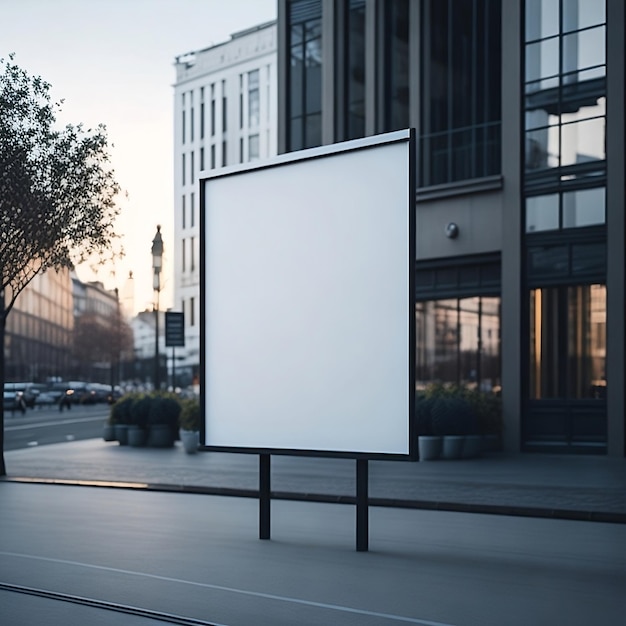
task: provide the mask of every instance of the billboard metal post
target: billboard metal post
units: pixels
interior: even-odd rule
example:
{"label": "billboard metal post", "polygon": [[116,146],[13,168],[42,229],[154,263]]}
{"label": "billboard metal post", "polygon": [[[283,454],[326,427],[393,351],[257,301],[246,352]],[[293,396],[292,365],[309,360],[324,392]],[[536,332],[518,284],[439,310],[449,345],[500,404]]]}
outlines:
{"label": "billboard metal post", "polygon": [[360,552],[368,551],[369,530],[368,507],[368,463],[367,459],[357,459],[356,464],[356,550]]}
{"label": "billboard metal post", "polygon": [[271,508],[271,496],[270,473],[271,468],[270,461],[270,454],[261,454],[259,468],[259,538],[263,540],[269,540],[271,532],[270,528],[271,520],[270,512]]}

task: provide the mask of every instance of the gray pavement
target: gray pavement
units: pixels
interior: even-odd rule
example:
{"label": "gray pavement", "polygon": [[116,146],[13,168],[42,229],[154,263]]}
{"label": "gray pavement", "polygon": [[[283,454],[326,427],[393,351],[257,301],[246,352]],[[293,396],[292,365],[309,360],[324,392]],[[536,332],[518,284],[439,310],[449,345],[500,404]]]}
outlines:
{"label": "gray pavement", "polygon": [[[371,505],[502,514],[626,523],[626,459],[591,456],[492,453],[475,459],[420,462],[369,461],[369,496]],[[160,490],[258,497],[258,455],[203,452],[186,455],[179,442],[171,449],[135,448],[97,439],[12,450],[5,453],[8,481],[55,482]],[[356,462],[351,459],[275,456],[271,457],[271,486],[273,499],[304,500],[353,503],[356,489]]]}

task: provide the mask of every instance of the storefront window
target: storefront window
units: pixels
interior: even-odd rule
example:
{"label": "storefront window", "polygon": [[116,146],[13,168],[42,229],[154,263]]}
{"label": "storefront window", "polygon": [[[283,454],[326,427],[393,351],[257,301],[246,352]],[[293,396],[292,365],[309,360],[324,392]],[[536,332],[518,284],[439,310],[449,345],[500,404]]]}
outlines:
{"label": "storefront window", "polygon": [[500,297],[469,297],[418,302],[416,306],[416,389],[420,390],[432,383],[447,383],[456,384],[483,391],[500,392]]}
{"label": "storefront window", "polygon": [[606,285],[595,284],[564,287],[551,287],[532,290],[530,300],[530,398],[535,399],[562,398],[572,399],[591,398],[604,398],[606,390],[605,363],[606,359]]}

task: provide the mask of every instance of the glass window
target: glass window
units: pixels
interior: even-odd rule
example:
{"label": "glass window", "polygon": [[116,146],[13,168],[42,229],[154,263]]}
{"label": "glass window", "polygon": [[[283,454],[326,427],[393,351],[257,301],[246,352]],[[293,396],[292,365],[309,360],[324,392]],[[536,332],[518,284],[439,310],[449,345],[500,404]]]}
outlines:
{"label": "glass window", "polygon": [[530,279],[539,279],[565,277],[569,276],[569,249],[567,245],[554,245],[550,246],[533,246],[528,249],[528,274]]}
{"label": "glass window", "polygon": [[385,101],[386,105],[384,131],[392,131],[407,128],[409,124],[409,35],[408,31],[409,19],[409,0],[388,0],[384,3],[385,13]]}
{"label": "glass window", "polygon": [[259,125],[260,119],[260,102],[259,79],[259,70],[248,72],[248,127],[255,127]]}
{"label": "glass window", "polygon": [[290,54],[288,83],[290,95],[288,105],[289,128],[288,149],[293,150],[321,145],[322,66],[321,59],[322,40],[321,21],[321,0],[295,0],[289,3],[290,38],[289,47]]}
{"label": "glass window", "polygon": [[585,28],[606,22],[605,6],[604,2],[596,0],[564,0],[563,5],[563,30],[566,32]]}
{"label": "glass window", "polygon": [[526,40],[531,41],[553,35],[558,34],[559,30],[559,0],[526,0],[525,6],[526,6],[525,18],[526,28]]}
{"label": "glass window", "polygon": [[606,286],[600,284],[563,287],[554,287],[531,290],[530,342],[530,397],[534,399],[557,398],[579,399],[584,398],[604,398],[606,389]]}
{"label": "glass window", "polygon": [[595,28],[573,33],[564,36],[562,40],[563,50],[562,72],[565,73],[581,69],[602,65],[606,64],[605,49],[606,51],[605,30],[605,26]]}
{"label": "glass window", "polygon": [[579,190],[571,192],[567,192],[563,194],[563,228],[582,227],[597,224],[603,224],[605,221],[605,187],[591,189]]}
{"label": "glass window", "polygon": [[[526,81],[529,82],[552,77],[558,76],[559,72],[559,40],[556,36],[549,39],[540,41],[526,46]],[[545,88],[554,85],[549,83],[543,83],[540,87]]]}
{"label": "glass window", "polygon": [[352,139],[365,136],[365,0],[349,0],[347,15],[347,33],[345,55],[346,59],[345,98],[346,102],[345,139]]}
{"label": "glass window", "polygon": [[259,139],[259,135],[257,134],[249,136],[248,158],[250,162],[251,161],[258,159],[260,155]]}
{"label": "glass window", "polygon": [[526,232],[534,232],[559,229],[559,194],[550,194],[543,196],[537,196],[526,198]]}
{"label": "glass window", "polygon": [[[525,53],[526,103],[525,126],[527,130],[525,163],[528,176],[527,183],[535,180],[539,183],[542,168],[569,167],[568,177],[575,176],[577,172],[589,172],[588,162],[605,162],[606,29],[604,24],[606,13],[605,0],[529,0],[526,4],[526,49]],[[537,170],[538,177],[531,176]]]}
{"label": "glass window", "polygon": [[559,148],[560,126],[552,126],[544,128],[533,130],[526,133],[525,150],[525,162],[527,170],[539,170],[549,168],[555,168],[559,166]]}
{"label": "glass window", "polygon": [[421,91],[423,95],[420,110],[420,161],[419,184],[424,187],[497,174],[500,170],[501,72],[500,3],[486,0],[471,0],[455,3],[438,0],[425,0],[421,4]]}
{"label": "glass window", "polygon": [[500,299],[496,297],[468,297],[416,302],[416,389],[420,390],[432,383],[451,383],[485,391],[500,391]]}
{"label": "glass window", "polygon": [[573,165],[605,159],[605,118],[601,117],[575,123],[565,124],[561,126],[561,166]]}

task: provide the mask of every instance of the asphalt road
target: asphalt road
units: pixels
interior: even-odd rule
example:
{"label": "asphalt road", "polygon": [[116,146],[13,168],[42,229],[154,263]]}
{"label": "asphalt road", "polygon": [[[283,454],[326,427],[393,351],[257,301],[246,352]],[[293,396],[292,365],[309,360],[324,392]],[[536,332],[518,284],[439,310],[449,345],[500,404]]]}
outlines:
{"label": "asphalt road", "polygon": [[[0,483],[0,582],[58,595],[39,595],[35,601],[3,587],[0,593],[0,623],[13,625],[43,623],[50,626],[73,623],[111,624],[104,614],[135,609],[201,620],[198,624],[279,626],[419,624],[433,626],[532,626],[622,624],[626,613],[626,529],[624,525],[378,508],[370,509],[370,552],[354,551],[354,506],[279,501],[272,502],[272,540],[258,540],[258,503],[252,499],[34,484]],[[127,620],[118,614],[118,623],[141,624],[155,623],[148,614],[138,620],[136,611]],[[64,594],[102,604],[98,605],[65,601]]]}
{"label": "asphalt road", "polygon": [[83,406],[77,405],[70,410],[59,411],[58,407],[46,407],[29,410],[24,414],[17,412],[13,414],[5,412],[5,451],[14,450],[31,446],[58,443],[67,441],[89,439],[101,437],[103,423],[109,414],[110,408],[105,404]]}

